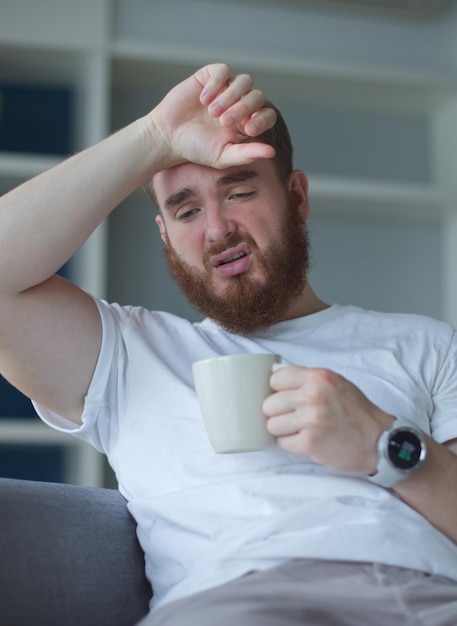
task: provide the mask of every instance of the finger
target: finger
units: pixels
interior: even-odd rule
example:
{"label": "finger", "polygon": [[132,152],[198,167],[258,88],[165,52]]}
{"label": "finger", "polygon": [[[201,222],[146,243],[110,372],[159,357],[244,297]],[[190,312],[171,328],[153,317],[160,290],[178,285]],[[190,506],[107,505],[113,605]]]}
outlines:
{"label": "finger", "polygon": [[222,154],[217,163],[217,167],[230,167],[236,165],[248,164],[260,159],[264,159],[272,158],[275,154],[274,148],[270,145],[258,142],[250,142],[246,143],[232,144],[226,146]]}
{"label": "finger", "polygon": [[302,401],[293,390],[284,390],[286,391],[281,391],[271,394],[263,401],[262,408],[263,412],[269,417],[288,414],[292,413],[304,403]]}
{"label": "finger", "polygon": [[244,125],[244,131],[247,136],[251,137],[255,137],[260,135],[274,126],[277,118],[276,113],[271,107],[266,107],[254,112],[246,121]]}
{"label": "finger", "polygon": [[243,97],[220,116],[220,122],[223,127],[235,127],[241,131],[244,135],[251,137],[258,136],[276,124],[276,113],[272,108],[263,106],[265,100],[263,93],[258,90],[254,90]]}
{"label": "finger", "polygon": [[303,426],[300,422],[296,414],[292,412],[293,413],[289,413],[271,417],[267,421],[267,429],[274,437],[282,437],[294,435],[300,431]]}
{"label": "finger", "polygon": [[218,117],[224,114],[229,117],[229,119],[233,117],[233,121],[228,121],[229,125],[234,125],[236,116],[236,121],[240,120],[245,116],[240,113],[237,115],[235,107],[230,114],[231,107],[249,95],[248,103],[247,107],[254,106],[249,114],[263,105],[264,99],[263,93],[257,90],[252,91],[253,81],[252,77],[248,74],[239,74],[229,81],[209,106],[209,113],[215,117]]}
{"label": "finger", "polygon": [[[265,97],[262,91],[255,89],[251,89],[247,93],[243,93],[231,103],[220,117],[220,123],[224,126],[233,126],[237,124],[241,125],[252,117],[257,112],[263,108],[265,101]],[[232,98],[233,94],[231,94],[230,101]],[[222,99],[222,95],[218,100]],[[225,102],[229,102],[228,98]]]}
{"label": "finger", "polygon": [[296,454],[311,456],[308,450],[306,447],[302,433],[294,433],[292,434],[278,437],[276,441],[278,446],[287,451]]}
{"label": "finger", "polygon": [[276,370],[270,377],[270,386],[275,391],[279,391],[289,389],[296,389],[302,387],[310,376],[311,370],[302,366],[289,365]]}
{"label": "finger", "polygon": [[199,81],[202,86],[202,90],[200,96],[200,102],[204,105],[208,106],[221,92],[228,83],[230,76],[231,70],[229,65],[221,63],[212,64],[198,70],[194,76]]}

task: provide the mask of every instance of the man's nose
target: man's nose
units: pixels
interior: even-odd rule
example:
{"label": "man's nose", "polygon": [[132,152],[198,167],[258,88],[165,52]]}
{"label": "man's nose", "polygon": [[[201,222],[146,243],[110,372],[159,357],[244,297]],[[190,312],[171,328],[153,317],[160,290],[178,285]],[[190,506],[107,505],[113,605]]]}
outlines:
{"label": "man's nose", "polygon": [[212,207],[206,210],[206,239],[213,243],[223,242],[225,239],[235,231],[236,225],[233,219],[227,215],[227,211],[222,207]]}

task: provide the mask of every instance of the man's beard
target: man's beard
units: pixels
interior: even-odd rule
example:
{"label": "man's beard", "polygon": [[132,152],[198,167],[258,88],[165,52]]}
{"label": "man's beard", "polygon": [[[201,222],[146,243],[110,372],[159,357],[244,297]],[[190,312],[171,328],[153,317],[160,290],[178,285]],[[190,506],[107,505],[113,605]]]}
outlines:
{"label": "man's beard", "polygon": [[[309,245],[308,232],[299,215],[295,206],[290,201],[285,220],[280,230],[278,240],[262,253],[253,239],[248,235],[235,234],[227,239],[223,244],[216,244],[206,251],[203,260],[205,271],[200,271],[191,267],[179,257],[168,240],[164,252],[171,273],[191,304],[204,315],[214,320],[222,327],[232,333],[247,335],[267,328],[284,319],[294,300],[304,290],[309,263]],[[247,272],[225,279],[226,285],[222,295],[214,294],[211,286],[210,273],[214,272],[209,263],[209,258],[241,243],[247,243],[263,276],[262,283],[249,277]]]}

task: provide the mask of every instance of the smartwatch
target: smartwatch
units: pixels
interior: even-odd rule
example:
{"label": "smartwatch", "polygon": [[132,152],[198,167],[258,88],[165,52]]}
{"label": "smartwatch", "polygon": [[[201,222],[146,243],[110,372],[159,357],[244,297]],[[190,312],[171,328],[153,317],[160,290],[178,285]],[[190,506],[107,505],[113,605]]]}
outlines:
{"label": "smartwatch", "polygon": [[391,427],[382,433],[377,443],[378,457],[377,471],[374,475],[366,476],[368,480],[388,489],[406,478],[422,465],[426,457],[426,443],[422,432],[411,423],[403,418],[396,418]]}

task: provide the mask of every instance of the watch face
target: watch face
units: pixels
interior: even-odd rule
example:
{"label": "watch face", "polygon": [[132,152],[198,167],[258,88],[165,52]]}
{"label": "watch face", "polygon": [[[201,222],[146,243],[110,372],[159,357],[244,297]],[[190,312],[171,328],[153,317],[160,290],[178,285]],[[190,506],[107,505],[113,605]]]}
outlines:
{"label": "watch face", "polygon": [[422,449],[421,441],[415,433],[407,430],[400,430],[391,434],[389,439],[388,452],[389,459],[395,467],[406,470],[414,468],[420,460]]}

